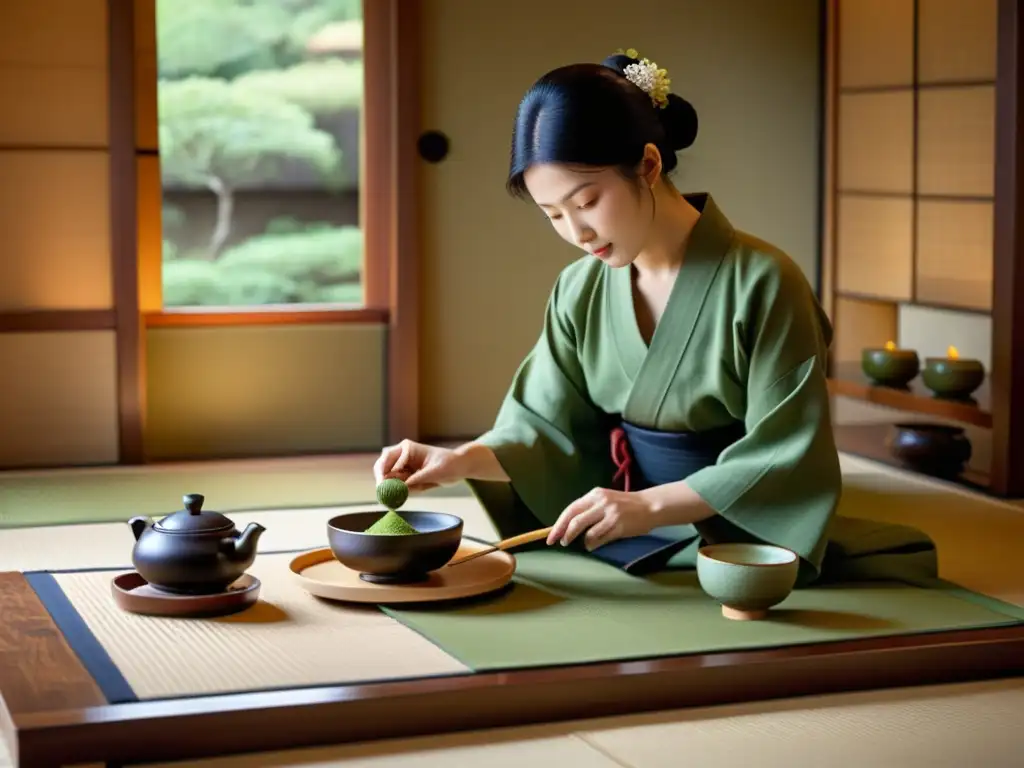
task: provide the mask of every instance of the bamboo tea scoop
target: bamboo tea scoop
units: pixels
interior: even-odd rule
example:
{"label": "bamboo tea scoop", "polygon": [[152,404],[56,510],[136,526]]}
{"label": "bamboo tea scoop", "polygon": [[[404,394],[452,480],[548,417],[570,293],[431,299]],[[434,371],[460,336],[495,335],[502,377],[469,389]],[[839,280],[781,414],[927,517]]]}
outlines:
{"label": "bamboo tea scoop", "polygon": [[544,539],[545,539],[554,526],[525,533],[517,536],[506,539],[490,547],[449,562],[448,566],[458,565],[495,551],[503,551],[514,547]]}

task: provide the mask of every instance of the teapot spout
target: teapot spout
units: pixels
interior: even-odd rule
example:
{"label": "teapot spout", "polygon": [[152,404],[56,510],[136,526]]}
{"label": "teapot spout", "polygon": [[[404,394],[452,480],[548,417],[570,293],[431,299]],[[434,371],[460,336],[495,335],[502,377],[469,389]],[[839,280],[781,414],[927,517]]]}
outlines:
{"label": "teapot spout", "polygon": [[138,541],[144,531],[152,525],[152,521],[151,518],[144,516],[138,516],[129,520],[129,525],[133,533],[135,540]]}
{"label": "teapot spout", "polygon": [[239,536],[231,541],[231,545],[228,552],[229,557],[237,561],[246,560],[255,558],[259,539],[266,529],[261,524],[253,522],[249,524]]}

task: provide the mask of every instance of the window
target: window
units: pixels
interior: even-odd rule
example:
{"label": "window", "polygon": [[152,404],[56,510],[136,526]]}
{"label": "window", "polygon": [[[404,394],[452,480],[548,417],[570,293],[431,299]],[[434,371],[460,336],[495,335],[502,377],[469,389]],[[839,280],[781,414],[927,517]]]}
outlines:
{"label": "window", "polygon": [[301,305],[362,306],[365,291],[364,240],[360,217],[360,166],[363,100],[363,17],[361,0],[155,0],[158,68],[158,117],[162,195],[162,294],[164,309],[251,309]]}

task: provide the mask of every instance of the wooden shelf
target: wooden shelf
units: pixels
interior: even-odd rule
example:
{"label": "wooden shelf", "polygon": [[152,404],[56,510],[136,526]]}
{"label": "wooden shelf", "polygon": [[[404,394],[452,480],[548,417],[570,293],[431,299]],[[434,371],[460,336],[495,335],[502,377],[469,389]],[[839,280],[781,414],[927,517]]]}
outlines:
{"label": "wooden shelf", "polygon": [[883,295],[841,290],[835,290],[836,297],[861,302],[899,306],[908,306],[985,316],[991,316],[991,309],[963,304],[938,302],[916,299],[911,301]]}
{"label": "wooden shelf", "polygon": [[964,401],[938,397],[932,394],[924,385],[919,375],[904,389],[876,385],[863,374],[859,363],[844,362],[833,365],[828,384],[830,393],[865,401],[895,409],[943,418],[984,428],[992,428],[991,399],[988,376],[971,399]]}
{"label": "wooden shelf", "polygon": [[[885,442],[893,430],[892,424],[884,423],[834,425],[833,429],[837,445],[840,452],[879,462],[898,469],[925,477],[930,477],[952,483],[977,492],[991,495],[989,474],[969,464],[961,474],[955,477],[932,475],[917,468],[908,466],[892,455]],[[972,446],[975,454],[986,452],[984,448],[976,444],[986,436],[971,436]],[[913,421],[913,417],[906,420]]]}

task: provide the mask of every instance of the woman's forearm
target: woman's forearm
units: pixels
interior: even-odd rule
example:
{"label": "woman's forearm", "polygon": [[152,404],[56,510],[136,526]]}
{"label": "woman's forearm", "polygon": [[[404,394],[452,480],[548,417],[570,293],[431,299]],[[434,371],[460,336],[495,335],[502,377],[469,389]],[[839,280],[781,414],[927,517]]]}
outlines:
{"label": "woman's forearm", "polygon": [[500,482],[509,482],[510,479],[491,448],[478,442],[472,441],[455,449],[455,454],[458,458],[460,469],[460,473],[466,480],[474,480]]}
{"label": "woman's forearm", "polygon": [[683,480],[651,487],[638,492],[647,504],[656,527],[696,523],[714,516],[717,512]]}

